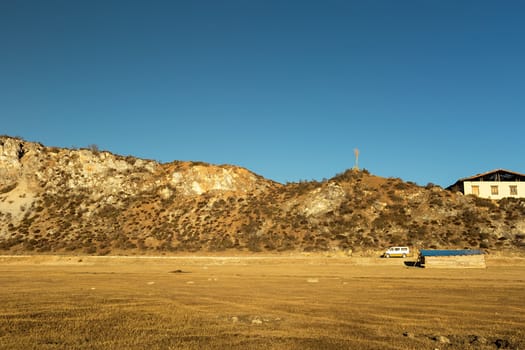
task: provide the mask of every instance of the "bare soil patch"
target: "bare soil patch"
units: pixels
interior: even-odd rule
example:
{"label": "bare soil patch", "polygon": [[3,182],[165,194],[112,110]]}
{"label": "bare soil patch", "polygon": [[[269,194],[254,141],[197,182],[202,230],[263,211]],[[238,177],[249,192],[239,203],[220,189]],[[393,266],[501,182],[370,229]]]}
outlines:
{"label": "bare soil patch", "polygon": [[0,257],[0,348],[7,349],[320,349],[525,349],[525,305],[525,265],[522,260],[501,257],[487,260],[488,269],[430,270],[406,267],[401,259],[302,257],[124,257]]}

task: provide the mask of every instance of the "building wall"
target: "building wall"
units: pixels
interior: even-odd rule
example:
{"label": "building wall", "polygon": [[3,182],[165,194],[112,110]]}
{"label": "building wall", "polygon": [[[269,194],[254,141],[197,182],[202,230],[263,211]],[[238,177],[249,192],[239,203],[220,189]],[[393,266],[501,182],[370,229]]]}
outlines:
{"label": "building wall", "polygon": [[[509,182],[503,181],[464,181],[464,195],[471,194],[478,195],[479,197],[493,199],[499,199],[507,197],[525,197],[525,182],[513,181]],[[515,186],[517,194],[511,194],[511,186]],[[493,186],[497,186],[497,195],[493,191]],[[476,192],[475,186],[478,186],[478,193],[474,193]]]}
{"label": "building wall", "polygon": [[478,255],[450,256],[427,256],[423,258],[421,262],[423,267],[428,268],[486,268],[485,256],[480,254]]}

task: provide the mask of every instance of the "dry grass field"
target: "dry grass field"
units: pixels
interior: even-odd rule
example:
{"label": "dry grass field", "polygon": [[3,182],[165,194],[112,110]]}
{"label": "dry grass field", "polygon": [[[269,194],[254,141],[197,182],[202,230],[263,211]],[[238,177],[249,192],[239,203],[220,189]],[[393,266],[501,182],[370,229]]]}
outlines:
{"label": "dry grass field", "polygon": [[487,260],[488,269],[425,269],[406,267],[401,259],[373,259],[306,257],[230,258],[208,257],[152,258],[72,257],[46,257],[16,258],[0,257],[0,349],[326,349],[525,349],[525,265],[522,260]]}

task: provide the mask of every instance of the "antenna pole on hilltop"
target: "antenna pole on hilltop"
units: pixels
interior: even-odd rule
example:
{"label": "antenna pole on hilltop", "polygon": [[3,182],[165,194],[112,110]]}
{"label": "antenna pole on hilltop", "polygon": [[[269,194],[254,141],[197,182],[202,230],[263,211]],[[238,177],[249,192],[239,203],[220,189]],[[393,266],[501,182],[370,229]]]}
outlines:
{"label": "antenna pole on hilltop", "polygon": [[353,169],[358,171],[359,169],[358,161],[359,155],[359,151],[356,147],[354,150],[355,160],[355,164]]}

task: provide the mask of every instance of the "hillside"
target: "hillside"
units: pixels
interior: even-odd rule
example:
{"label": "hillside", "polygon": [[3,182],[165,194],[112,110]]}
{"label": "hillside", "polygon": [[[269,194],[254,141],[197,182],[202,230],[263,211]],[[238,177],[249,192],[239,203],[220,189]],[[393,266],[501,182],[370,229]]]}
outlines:
{"label": "hillside", "polygon": [[491,201],[448,191],[436,186],[422,187],[393,178],[381,178],[364,171],[348,170],[326,181],[280,184],[266,179],[243,168],[230,165],[214,165],[197,162],[175,162],[163,164],[130,156],[124,157],[92,147],[88,149],[61,149],[3,135],[0,139],[0,252],[12,254],[38,253],[121,254],[166,254],[178,252],[233,252],[376,251],[391,245],[409,245],[416,248],[482,248],[490,252],[500,251],[525,253],[525,200],[509,199]]}

